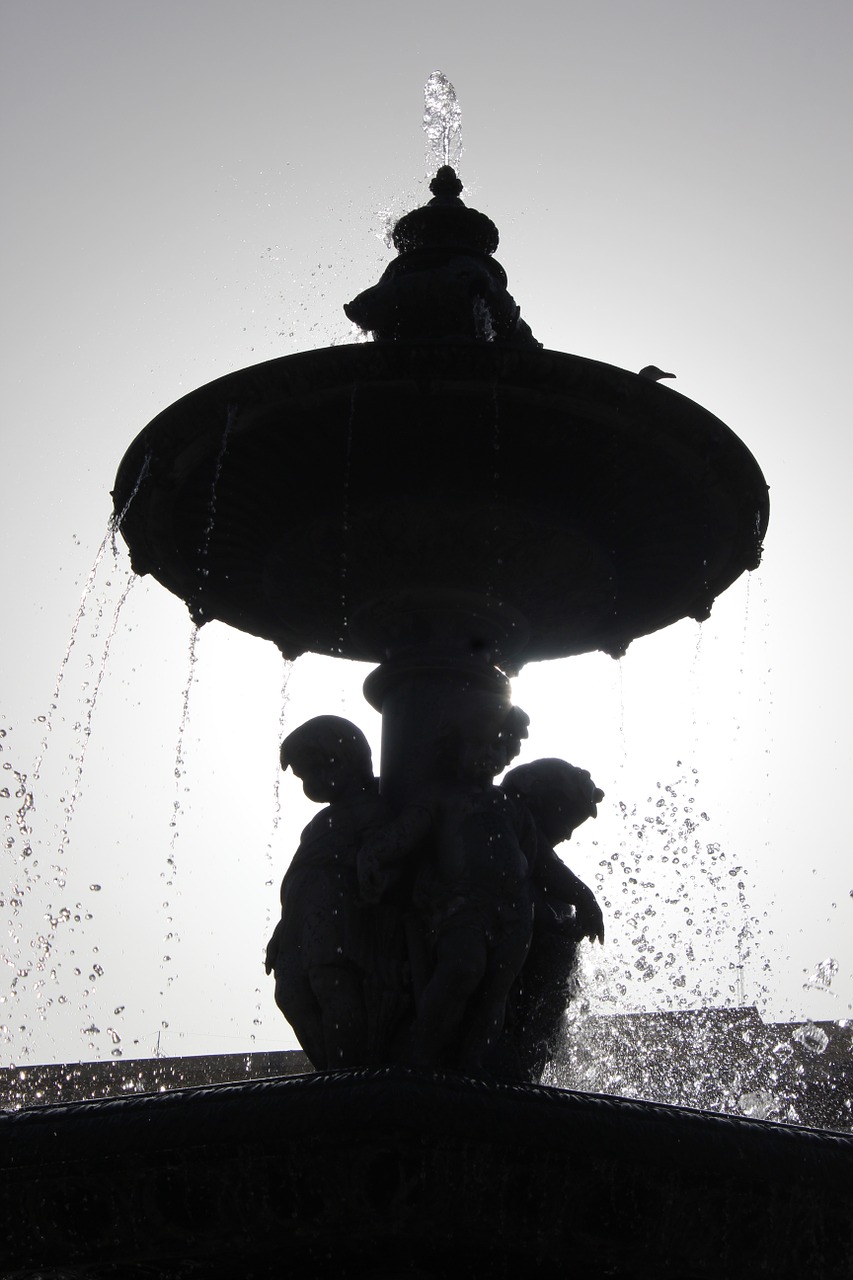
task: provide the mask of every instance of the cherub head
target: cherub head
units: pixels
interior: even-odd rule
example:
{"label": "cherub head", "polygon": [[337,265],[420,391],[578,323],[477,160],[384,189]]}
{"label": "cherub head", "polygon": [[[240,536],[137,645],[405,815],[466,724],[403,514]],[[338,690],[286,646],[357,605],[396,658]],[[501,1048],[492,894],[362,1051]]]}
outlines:
{"label": "cherub head", "polygon": [[520,708],[510,705],[505,694],[488,694],[476,699],[469,698],[466,717],[463,722],[453,727],[442,740],[443,759],[451,764],[455,777],[482,787],[490,787],[495,777],[503,772],[520,751],[522,740],[528,736],[529,716]]}
{"label": "cherub head", "polygon": [[528,738],[528,727],[530,723],[530,717],[519,706],[511,705],[508,710],[498,736],[502,760],[502,767],[505,768],[520,754],[522,741]]}
{"label": "cherub head", "polygon": [[374,781],[370,746],[361,730],[351,722],[341,717],[326,715],[309,719],[285,738],[281,746],[280,757],[282,770],[290,767],[301,780],[305,794],[308,798],[319,803],[328,803],[356,798],[372,788]]}
{"label": "cherub head", "polygon": [[528,807],[537,828],[552,846],[570,837],[574,830],[588,818],[597,816],[597,805],[604,797],[603,791],[594,785],[589,772],[556,758],[547,758],[518,766],[507,773],[501,782],[502,790]]}

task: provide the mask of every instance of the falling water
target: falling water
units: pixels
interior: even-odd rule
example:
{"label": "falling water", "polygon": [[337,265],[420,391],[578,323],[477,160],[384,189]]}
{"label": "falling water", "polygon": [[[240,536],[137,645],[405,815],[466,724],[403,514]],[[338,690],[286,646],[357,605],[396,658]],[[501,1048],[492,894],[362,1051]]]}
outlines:
{"label": "falling water", "polygon": [[146,453],[141,467],[132,490],[120,512],[114,512],[110,519],[110,527],[113,555],[117,556],[116,536],[120,531],[130,508],[142,484],[148,473],[150,465],[150,454]]}
{"label": "falling water", "polygon": [[239,413],[238,406],[228,405],[224,426],[215,461],[207,505],[207,514],[198,553],[198,583],[193,597],[188,603],[193,620],[188,649],[188,671],[182,695],[182,704],[175,751],[174,768],[175,789],[169,826],[171,831],[165,869],[160,874],[165,883],[166,895],[162,904],[165,916],[164,950],[160,962],[165,974],[165,988],[171,987],[176,977],[174,953],[180,943],[180,935],[174,927],[176,880],[178,868],[178,841],[180,834],[180,821],[183,810],[183,797],[188,790],[184,777],[186,769],[186,740],[190,717],[190,699],[196,675],[200,629],[205,620],[204,589],[209,573],[208,558],[216,521],[218,490],[231,431]]}
{"label": "falling water", "polygon": [[117,630],[120,615],[132,588],[137,579],[132,570],[128,575],[126,583],[115,606],[111,624],[104,644],[99,665],[91,691],[85,700],[85,714],[82,729],[81,745],[72,787],[64,808],[65,818],[62,828],[60,842],[57,852],[58,859],[62,858],[68,842],[70,827],[80,792],[85,758],[91,736],[92,722],[102,684],[106,673],[111,645]]}
{"label": "falling water", "polygon": [[[34,717],[42,735],[31,768],[15,767],[11,760],[3,762],[4,772],[15,779],[14,797],[8,787],[2,788],[2,799],[12,800],[15,811],[4,814],[6,858],[11,861],[7,883],[11,886],[0,904],[9,909],[8,952],[3,958],[13,971],[12,981],[0,1000],[13,1015],[25,988],[32,992],[37,1020],[44,1021],[53,1003],[68,1004],[65,992],[56,995],[59,963],[55,946],[58,933],[93,917],[82,902],[68,897],[68,875],[65,864],[72,823],[82,788],[85,759],[91,739],[93,721],[108,668],[110,651],[125,603],[136,580],[136,574],[126,570],[102,583],[101,571],[108,548],[112,547],[111,568],[117,568],[118,552],[112,537],[116,522],[111,521],[89,571],[54,684],[47,714]],[[72,658],[80,650],[81,629],[86,619],[92,620],[92,651],[86,653],[78,701],[63,718],[75,735],[73,746],[57,763],[66,776],[39,784],[52,737],[56,731],[55,720],[72,667]],[[39,793],[42,799],[58,795],[63,815],[52,833],[36,821]],[[33,1027],[31,1018],[19,1029],[18,1056],[26,1055]],[[29,938],[21,926],[24,918],[36,923],[36,933]],[[95,958],[88,966],[93,982],[103,971]],[[9,1027],[3,1023],[2,1034],[11,1043]],[[98,892],[100,885],[90,884],[90,892]]]}
{"label": "falling water", "polygon": [[189,605],[194,621],[200,625],[205,621],[203,599],[205,583],[209,575],[208,557],[215,525],[219,484],[231,431],[240,409],[233,405],[228,405],[226,420],[215,463],[208,503],[207,517],[201,543],[198,549],[199,557],[199,582],[193,598]]}
{"label": "falling water", "polygon": [[[209,574],[208,557],[216,520],[218,489],[231,431],[239,412],[235,405],[229,405],[215,462],[207,508],[207,515],[199,549],[199,582],[190,609],[193,619],[188,651],[188,673],[182,697],[182,708],[176,745],[174,772],[176,787],[170,823],[171,834],[166,870],[161,874],[168,888],[173,888],[176,869],[177,842],[179,835],[179,818],[182,811],[182,790],[181,783],[185,770],[185,741],[189,718],[190,697],[195,678],[200,627],[204,621],[204,607],[202,603],[205,582]],[[179,940],[171,930],[166,936],[167,941]],[[171,956],[165,955],[162,962],[171,962]],[[167,925],[172,925],[174,918],[167,916]],[[174,980],[171,975],[167,980],[169,984]],[[164,905],[168,911],[170,905],[167,901]]]}
{"label": "falling water", "polygon": [[[275,884],[275,861],[278,854],[277,841],[281,820],[281,779],[282,773],[278,758],[278,752],[274,752],[275,761],[273,787],[273,811],[269,838],[266,845],[265,856],[267,875],[264,886],[272,891]],[[293,667],[292,660],[284,660],[280,696],[280,706],[277,730],[277,744],[283,740],[289,699],[289,683]],[[253,1019],[253,1030],[250,1037],[253,1044],[256,1039],[256,1028],[262,1025],[265,1006],[268,1006],[268,992],[259,985],[255,989],[255,1007]],[[273,926],[272,909],[273,897],[270,893],[267,897],[267,905],[265,917],[265,938],[271,935]]]}
{"label": "falling water", "polygon": [[33,783],[37,781],[48,745],[53,723],[53,717],[58,705],[62,686],[79,627],[87,609],[87,603],[95,585],[99,568],[109,545],[117,555],[113,537],[112,517],[108,529],[99,547],[86,579],[80,601],[72,625],[68,642],[57,673],[47,715],[43,717],[44,728],[42,740],[31,773]]}
{"label": "falling water", "polygon": [[175,751],[174,775],[175,790],[171,816],[169,824],[171,833],[165,868],[160,874],[165,883],[167,894],[163,902],[166,931],[163,940],[169,950],[161,956],[161,966],[168,966],[165,982],[166,987],[172,986],[176,975],[174,953],[180,941],[180,936],[174,927],[174,897],[177,872],[177,843],[180,833],[180,818],[183,811],[182,797],[189,789],[183,781],[186,768],[186,739],[190,718],[190,698],[196,675],[200,626],[192,625],[188,649],[188,671],[182,695],[182,706]]}
{"label": "falling water", "polygon": [[426,138],[426,159],[427,173],[432,175],[438,167],[449,165],[458,172],[462,153],[461,110],[454,87],[442,71],[436,70],[429,77],[425,85],[423,126]]}
{"label": "falling water", "polygon": [[[275,852],[275,840],[281,820],[281,799],[280,795],[281,769],[277,751],[275,755],[273,792],[273,816],[270,837],[267,846],[270,869],[273,864],[272,860]],[[293,669],[293,661],[285,659],[283,663],[282,678],[280,693],[280,706],[277,730],[277,744],[283,740],[289,699],[289,683]]]}
{"label": "falling water", "polygon": [[191,691],[196,677],[197,653],[200,630],[199,626],[193,625],[191,629],[188,651],[188,667],[186,680],[182,695],[182,705],[175,751],[174,777],[176,785],[170,825],[171,832],[170,849],[167,859],[168,870],[161,874],[169,888],[173,885],[176,868],[176,843],[179,833],[179,816],[182,810],[181,797],[181,783],[185,770],[185,740],[190,718],[189,712]]}
{"label": "falling water", "polygon": [[627,745],[625,703],[624,670],[623,662],[620,657],[617,662],[619,698],[619,734],[621,742],[621,768],[627,763]]}
{"label": "falling water", "polygon": [[[86,614],[89,598],[95,587],[100,567],[108,548],[110,548],[114,564],[118,565],[120,554],[116,539],[133,501],[149,469],[150,457],[146,454],[131,493],[120,513],[113,512],[109,519],[107,529],[87,576],[62,659],[56,677],[47,714],[41,720],[44,725],[43,736],[30,774],[33,785],[37,782],[48,746],[53,724],[53,717],[56,712],[65,675],[81,622]],[[126,590],[117,607],[116,617],[126,597]],[[112,638],[111,634],[107,642],[107,651]]]}

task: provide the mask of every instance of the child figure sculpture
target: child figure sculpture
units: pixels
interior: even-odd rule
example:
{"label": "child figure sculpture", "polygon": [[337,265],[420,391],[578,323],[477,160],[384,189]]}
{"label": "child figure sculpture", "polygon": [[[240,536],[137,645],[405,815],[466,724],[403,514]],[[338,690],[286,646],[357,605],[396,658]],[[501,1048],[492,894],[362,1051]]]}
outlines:
{"label": "child figure sculpture", "polygon": [[559,760],[542,760],[510,770],[499,788],[493,780],[517,754],[527,732],[528,716],[501,700],[481,703],[446,731],[434,771],[413,803],[394,814],[379,794],[367,741],[356,726],[336,716],[317,716],[289,735],[281,746],[281,763],[301,779],[306,796],[327,806],[307,825],[281,887],[282,915],[267,949],[266,972],[275,972],[277,1001],[316,1069],[402,1061],[426,1068],[447,1067],[537,1080],[554,1049],[569,996],[578,944],[583,937],[603,939],[603,918],[592,893],[557,856],[554,847],[595,811],[602,794],[586,772]]}
{"label": "child figure sculpture", "polygon": [[508,994],[524,963],[530,943],[533,911],[529,882],[530,866],[536,851],[535,830],[526,812],[492,782],[504,768],[507,756],[506,727],[509,719],[512,734],[526,733],[526,715],[503,708],[495,718],[485,717],[460,736],[449,753],[452,776],[443,779],[432,809],[432,856],[416,880],[414,900],[422,922],[429,975],[421,991],[416,993],[416,1017],[413,1032],[413,1062],[420,1066],[454,1065],[466,1071],[480,1072],[502,1032]]}
{"label": "child figure sculpture", "polygon": [[536,852],[531,871],[531,890],[534,907],[534,929],[525,968],[512,996],[513,1020],[511,1037],[521,1071],[527,1079],[539,1080],[549,1059],[553,1057],[563,1027],[564,1013],[570,999],[579,943],[584,939],[604,941],[603,914],[591,890],[563,863],[553,846],[567,839],[589,817],[597,817],[597,805],[605,794],[593,784],[590,773],[562,760],[546,758],[513,768],[503,778],[502,789],[528,812],[536,828]]}
{"label": "child figure sculpture", "polygon": [[333,716],[318,716],[302,725],[285,739],[281,748],[281,768],[291,767],[310,799],[328,804],[302,831],[300,843],[281,885],[282,916],[267,947],[266,971],[276,973],[275,1001],[291,1024],[315,1069],[364,1065],[371,1059],[371,1011],[368,1007],[367,979],[373,970],[372,935],[376,910],[360,900],[356,863],[359,843],[387,820],[373,772],[370,748],[362,732],[348,720]]}

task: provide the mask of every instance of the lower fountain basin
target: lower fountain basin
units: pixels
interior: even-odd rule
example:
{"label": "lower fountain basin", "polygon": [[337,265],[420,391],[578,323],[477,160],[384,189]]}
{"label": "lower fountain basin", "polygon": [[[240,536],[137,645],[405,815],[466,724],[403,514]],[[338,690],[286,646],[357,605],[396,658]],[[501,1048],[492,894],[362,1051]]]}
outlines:
{"label": "lower fountain basin", "polygon": [[118,469],[114,506],[137,573],[150,573],[186,602],[198,623],[216,619],[276,642],[288,657],[306,651],[379,661],[387,656],[380,639],[369,640],[349,623],[403,594],[468,593],[523,620],[526,638],[514,664],[601,649],[619,656],[632,640],[688,616],[705,618],[715,597],[758,562],[768,518],[767,485],[751,453],[722,422],[671,389],[610,365],[560,353],[487,344],[425,345],[372,343],[292,355],[230,374],[187,395],[155,418],[134,441]]}
{"label": "lower fountain basin", "polygon": [[41,1108],[0,1117],[0,1203],[3,1207],[2,1274],[12,1280],[101,1280],[107,1276],[263,1280],[293,1275],[335,1280],[407,1276],[446,1280],[471,1276],[643,1280],[752,1280],[754,1276],[847,1278],[853,1254],[853,1141],[850,1137],[634,1101],[536,1087],[489,1084],[462,1076],[386,1068],[207,1087],[168,1094]]}

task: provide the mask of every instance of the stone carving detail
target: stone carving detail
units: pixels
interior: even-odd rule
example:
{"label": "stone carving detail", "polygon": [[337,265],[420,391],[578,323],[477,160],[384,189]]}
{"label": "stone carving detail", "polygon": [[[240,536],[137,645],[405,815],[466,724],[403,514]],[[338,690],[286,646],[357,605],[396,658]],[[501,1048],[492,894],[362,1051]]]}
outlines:
{"label": "stone carving detail", "polygon": [[463,188],[452,167],[442,166],[429,185],[434,197],[423,207],[403,216],[395,226],[392,240],[400,255],[389,264],[377,285],[365,290],[343,308],[349,319],[380,342],[456,341],[484,343],[499,342],[532,349],[540,346],[520,314],[520,309],[508,291],[506,273],[492,256],[498,245],[498,229],[483,213],[465,206],[459,197]]}
{"label": "stone carving detail", "polygon": [[553,1052],[570,995],[578,945],[584,937],[604,941],[602,914],[592,893],[559,858],[554,847],[592,815],[603,795],[586,772],[558,759],[541,760],[509,770],[499,787],[494,781],[517,756],[529,722],[524,711],[499,698],[475,703],[475,713],[451,723],[437,745],[434,767],[407,802],[394,811],[380,794],[367,742],[358,727],[337,716],[317,716],[290,734],[281,746],[281,763],[301,779],[307,797],[327,805],[306,827],[281,888],[282,915],[267,948],[266,972],[274,972],[276,1000],[316,1069],[398,1063],[536,1081]]}

